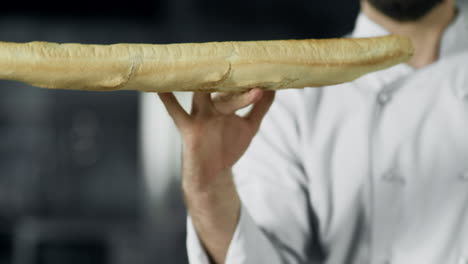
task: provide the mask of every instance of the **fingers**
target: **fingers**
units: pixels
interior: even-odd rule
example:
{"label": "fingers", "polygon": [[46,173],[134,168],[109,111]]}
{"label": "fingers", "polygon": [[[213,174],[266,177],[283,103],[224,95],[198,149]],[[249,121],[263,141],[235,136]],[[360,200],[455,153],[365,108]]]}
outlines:
{"label": "fingers", "polygon": [[210,93],[202,92],[194,92],[192,102],[192,106],[191,113],[193,114],[202,113],[202,114],[210,112],[213,108],[213,104],[211,99],[211,95]]}
{"label": "fingers", "polygon": [[249,122],[254,126],[257,128],[260,126],[261,121],[269,109],[272,104],[274,100],[275,92],[273,91],[264,91],[263,97],[255,104],[250,112],[246,117]]}
{"label": "fingers", "polygon": [[243,93],[221,93],[217,94],[213,100],[214,108],[219,112],[225,114],[233,114],[238,110],[243,108],[249,105],[258,102],[262,98],[263,94],[263,90],[258,88],[254,88],[247,92]]}
{"label": "fingers", "polygon": [[175,94],[168,92],[170,93],[158,93],[159,98],[160,98],[168,112],[174,121],[176,125],[179,129],[185,126],[185,124],[189,122],[190,117],[189,116],[182,107],[179,103],[174,95]]}

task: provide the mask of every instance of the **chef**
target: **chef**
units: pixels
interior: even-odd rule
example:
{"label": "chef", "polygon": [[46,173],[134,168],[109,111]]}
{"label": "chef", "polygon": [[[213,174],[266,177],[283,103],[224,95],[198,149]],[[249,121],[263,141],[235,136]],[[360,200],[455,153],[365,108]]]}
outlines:
{"label": "chef", "polygon": [[[398,34],[410,37],[415,47],[415,54],[408,63],[367,75],[353,82],[335,86],[282,91],[275,93],[255,88],[241,95],[222,94],[212,97],[207,93],[194,93],[191,113],[185,112],[171,93],[163,93],[159,95],[179,130],[183,141],[182,158],[182,186],[189,216],[187,244],[190,263],[269,264],[289,263],[370,264],[391,263],[468,264],[468,25],[465,14],[457,8],[453,0],[362,0],[361,8],[352,37],[363,37]],[[251,110],[243,116],[236,115],[236,110],[251,104]]]}

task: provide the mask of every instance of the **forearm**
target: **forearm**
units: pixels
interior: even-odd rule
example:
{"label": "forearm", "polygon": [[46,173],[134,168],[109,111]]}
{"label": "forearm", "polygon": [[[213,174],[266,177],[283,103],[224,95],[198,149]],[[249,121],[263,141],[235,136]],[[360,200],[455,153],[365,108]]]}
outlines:
{"label": "forearm", "polygon": [[240,200],[235,187],[232,177],[231,169],[215,178],[220,179],[206,188],[202,189],[194,188],[187,181],[182,182],[186,205],[196,231],[204,247],[215,263],[220,264],[224,263],[230,243],[236,228],[240,212]]}
{"label": "forearm", "polygon": [[[240,200],[233,182],[231,168],[240,158],[246,150],[259,128],[261,121],[273,102],[275,92],[265,91],[259,88],[255,88],[218,105],[219,101],[212,99],[210,93],[194,93],[191,112],[187,113],[177,101],[174,95],[170,93],[160,93],[159,96],[173,119],[182,137],[182,182],[186,205],[194,227],[205,249],[216,263],[220,264],[225,262],[228,249],[235,231],[240,214]],[[253,107],[247,115],[243,116],[235,115],[236,111],[252,103]]]}

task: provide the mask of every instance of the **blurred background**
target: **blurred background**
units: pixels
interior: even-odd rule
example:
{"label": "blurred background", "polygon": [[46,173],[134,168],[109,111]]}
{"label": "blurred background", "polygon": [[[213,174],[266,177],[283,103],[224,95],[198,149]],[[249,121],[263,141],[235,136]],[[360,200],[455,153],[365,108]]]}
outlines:
{"label": "blurred background", "polygon": [[[20,83],[0,81],[0,264],[111,263],[187,263],[185,248],[185,212],[179,187],[180,167],[180,142],[174,126],[154,94],[142,94],[135,92],[82,92],[39,89]],[[74,42],[91,44],[146,43],[160,44],[186,42],[338,37],[352,31],[360,0],[244,0],[228,1],[206,0],[135,0],[123,2],[110,0],[55,1],[2,1],[0,12],[0,41],[28,42],[33,41]],[[187,108],[190,100],[190,93],[177,93],[178,97]]]}

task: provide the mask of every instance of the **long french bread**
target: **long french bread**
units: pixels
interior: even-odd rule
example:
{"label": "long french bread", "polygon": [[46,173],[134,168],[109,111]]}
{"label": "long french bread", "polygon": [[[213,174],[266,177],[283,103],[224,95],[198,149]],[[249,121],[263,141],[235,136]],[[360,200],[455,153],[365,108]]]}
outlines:
{"label": "long french bread", "polygon": [[63,44],[43,42],[16,43],[0,42],[0,79],[14,80],[45,88],[102,91],[125,90],[134,90],[156,92],[181,91],[234,91],[239,92],[254,87],[262,87],[266,89],[301,88],[337,84],[353,80],[367,73],[383,69],[405,61],[411,57],[413,50],[410,40],[400,36],[385,36],[383,37],[353,39],[293,40],[197,43],[159,45],[141,44],[88,45],[80,44]]}

